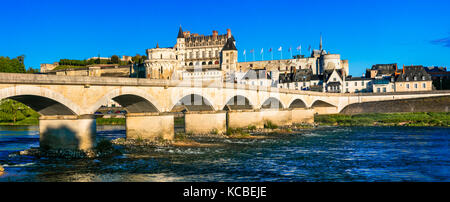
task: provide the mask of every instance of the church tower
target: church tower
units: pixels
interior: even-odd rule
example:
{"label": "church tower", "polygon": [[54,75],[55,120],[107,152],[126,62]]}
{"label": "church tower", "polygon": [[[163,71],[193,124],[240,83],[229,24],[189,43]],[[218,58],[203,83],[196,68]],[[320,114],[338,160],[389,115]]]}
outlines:
{"label": "church tower", "polygon": [[319,47],[320,45],[320,50],[322,50],[323,49],[322,44],[322,33],[320,36],[320,43]]}

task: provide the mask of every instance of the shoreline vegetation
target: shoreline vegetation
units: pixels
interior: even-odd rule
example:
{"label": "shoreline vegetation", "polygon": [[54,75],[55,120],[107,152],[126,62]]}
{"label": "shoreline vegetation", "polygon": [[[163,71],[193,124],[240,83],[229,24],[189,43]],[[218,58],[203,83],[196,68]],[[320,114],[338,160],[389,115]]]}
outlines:
{"label": "shoreline vegetation", "polygon": [[315,115],[315,123],[319,125],[336,126],[410,126],[432,126],[449,127],[450,123],[450,112],[407,112],[405,113],[375,113],[359,114],[349,115],[343,114],[321,115]]}

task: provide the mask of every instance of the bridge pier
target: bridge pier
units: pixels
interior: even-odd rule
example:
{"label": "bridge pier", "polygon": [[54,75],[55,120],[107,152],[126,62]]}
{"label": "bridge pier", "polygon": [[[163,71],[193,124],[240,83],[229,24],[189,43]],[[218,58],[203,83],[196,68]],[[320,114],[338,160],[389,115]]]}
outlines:
{"label": "bridge pier", "polygon": [[39,119],[40,143],[40,148],[51,149],[73,149],[88,150],[93,148],[96,144],[96,121],[94,115],[83,115],[79,116],[75,115],[63,115],[61,116],[41,116]]}
{"label": "bridge pier", "polygon": [[260,111],[256,110],[240,110],[238,111],[229,111],[228,114],[228,127],[233,128],[246,128],[250,126],[254,126],[257,128],[262,128],[264,127],[264,123],[263,118]]}
{"label": "bridge pier", "polygon": [[263,123],[270,121],[270,122],[279,126],[283,126],[292,125],[292,114],[291,110],[277,109],[261,109],[261,114]]}
{"label": "bridge pier", "polygon": [[139,138],[146,139],[161,139],[172,140],[174,137],[174,114],[154,113],[130,113],[126,115],[126,138],[135,139]]}
{"label": "bridge pier", "polygon": [[296,108],[291,110],[292,116],[292,123],[298,124],[305,123],[311,124],[314,123],[314,110],[312,109],[308,109]]}
{"label": "bridge pier", "polygon": [[217,133],[221,134],[226,132],[226,112],[221,111],[217,112],[205,111],[200,111],[202,112],[196,111],[198,112],[185,112],[185,129],[186,133],[202,134],[213,133]]}

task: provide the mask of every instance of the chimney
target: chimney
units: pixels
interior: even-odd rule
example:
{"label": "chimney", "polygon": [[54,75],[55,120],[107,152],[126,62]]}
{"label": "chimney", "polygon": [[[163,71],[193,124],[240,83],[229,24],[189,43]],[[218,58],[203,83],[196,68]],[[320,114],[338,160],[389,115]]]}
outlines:
{"label": "chimney", "polygon": [[218,33],[219,32],[215,30],[211,31],[213,32],[213,39],[217,39]]}
{"label": "chimney", "polygon": [[229,29],[227,29],[227,38],[230,38],[231,36],[231,30]]}

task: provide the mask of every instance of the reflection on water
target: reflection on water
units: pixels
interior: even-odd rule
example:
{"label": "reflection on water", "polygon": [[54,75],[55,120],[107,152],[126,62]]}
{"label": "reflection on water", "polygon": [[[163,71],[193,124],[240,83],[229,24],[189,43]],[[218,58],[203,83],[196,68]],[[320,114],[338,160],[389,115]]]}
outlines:
{"label": "reflection on water", "polygon": [[[0,177],[0,181],[67,181],[80,182],[103,181],[152,181],[161,182],[184,181],[450,181],[449,128],[425,127],[324,127],[312,130],[306,130],[294,135],[279,135],[279,137],[266,139],[228,139],[196,138],[197,141],[208,143],[220,143],[220,146],[200,147],[157,147],[152,152],[131,154],[126,154],[110,159],[68,160],[27,157],[8,155],[12,152],[39,146],[38,127],[0,126],[0,163],[7,171]],[[125,128],[121,126],[98,126],[98,137],[111,139],[125,137]]]}

